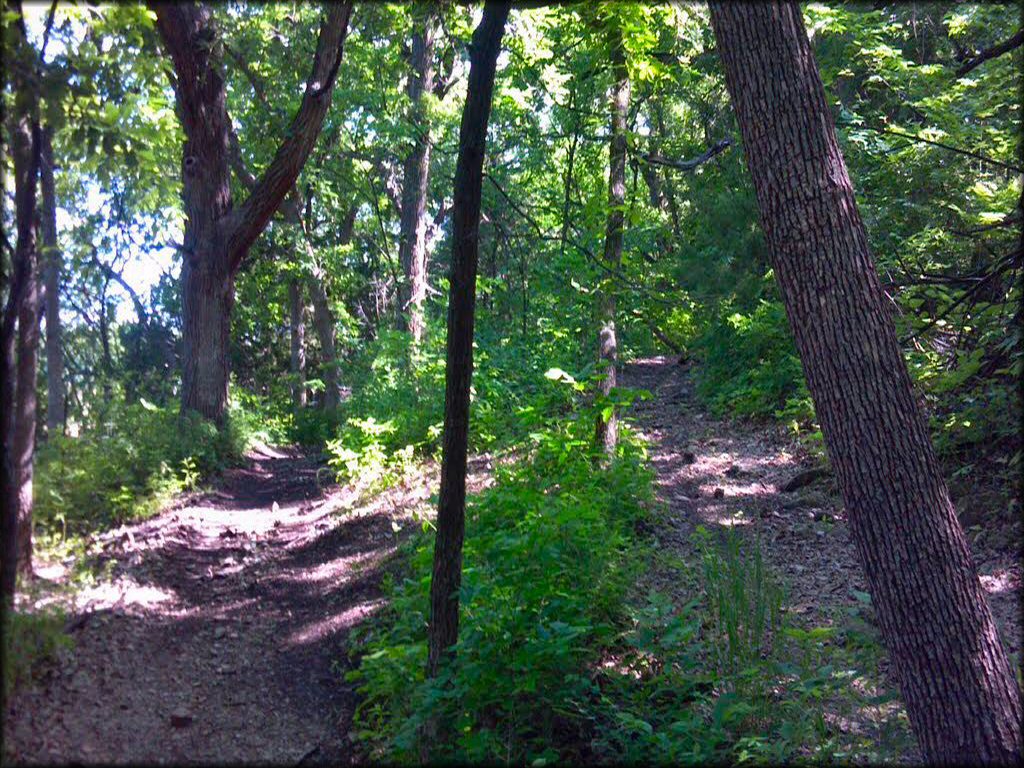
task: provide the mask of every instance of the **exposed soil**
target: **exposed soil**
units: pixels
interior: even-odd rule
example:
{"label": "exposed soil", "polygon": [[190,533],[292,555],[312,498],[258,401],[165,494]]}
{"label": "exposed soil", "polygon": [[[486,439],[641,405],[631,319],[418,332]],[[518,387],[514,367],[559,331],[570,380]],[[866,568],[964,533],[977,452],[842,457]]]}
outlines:
{"label": "exposed soil", "polygon": [[[660,544],[688,562],[694,562],[695,547],[689,538],[699,524],[712,531],[733,528],[746,540],[756,537],[773,572],[782,577],[788,598],[783,608],[803,624],[829,624],[840,609],[858,605],[854,590],[866,591],[866,585],[849,532],[842,503],[828,475],[790,493],[780,490],[793,478],[816,465],[812,456],[777,426],[760,426],[716,419],[703,410],[694,393],[689,370],[671,358],[658,357],[636,361],[624,367],[623,384],[649,390],[654,397],[638,404],[635,416],[642,435],[648,441],[659,497],[668,505],[665,526],[654,533]],[[975,561],[1004,643],[1012,658],[1019,659],[1022,640],[1021,599],[1022,567],[1013,537],[969,535]]]}
{"label": "exposed soil", "polygon": [[[381,606],[380,582],[406,526],[429,509],[438,469],[432,464],[385,493],[364,496],[356,489],[320,485],[327,475],[316,458],[291,449],[262,448],[250,454],[247,466],[227,472],[210,491],[188,495],[152,519],[107,533],[101,539],[110,574],[74,596],[68,623],[76,644],[44,678],[14,693],[6,718],[4,756],[10,763],[352,763],[360,757],[348,736],[356,695],[346,680],[348,633]],[[865,589],[841,505],[827,476],[789,494],[779,489],[808,466],[811,457],[780,430],[714,419],[699,407],[687,369],[668,358],[650,358],[624,367],[624,384],[650,390],[655,397],[637,406],[637,425],[649,443],[658,491],[669,511],[655,535],[660,546],[691,562],[695,551],[689,537],[698,525],[758,538],[768,563],[787,585],[787,611],[802,621],[826,624],[835,609],[856,604],[854,591]],[[983,548],[974,541],[975,556],[1007,649],[1019,655],[1021,644],[1021,567],[1014,552]],[[489,483],[490,460],[483,456],[471,462],[471,491]],[[42,576],[61,582],[60,568],[43,569]]]}
{"label": "exposed soil", "polygon": [[5,757],[12,763],[349,763],[359,757],[347,737],[356,695],[345,679],[348,632],[381,606],[380,580],[412,515],[426,510],[437,470],[432,464],[400,485],[365,501],[355,489],[319,486],[327,475],[313,458],[294,450],[263,447],[250,455],[247,466],[227,472],[212,491],[190,495],[152,519],[105,534],[102,557],[111,560],[110,577],[77,595],[68,620],[76,645],[45,678],[14,694],[5,724]]}

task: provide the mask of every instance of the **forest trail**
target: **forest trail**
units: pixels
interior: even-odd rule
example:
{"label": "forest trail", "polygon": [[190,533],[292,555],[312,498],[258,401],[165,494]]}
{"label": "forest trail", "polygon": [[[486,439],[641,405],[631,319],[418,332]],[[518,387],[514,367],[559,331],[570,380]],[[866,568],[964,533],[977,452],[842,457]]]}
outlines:
{"label": "forest trail", "polygon": [[[153,518],[105,533],[99,540],[109,573],[76,595],[68,624],[76,646],[40,681],[16,692],[5,727],[6,757],[18,763],[351,763],[359,757],[347,737],[356,700],[345,680],[348,633],[381,606],[380,581],[402,537],[401,530],[430,510],[437,479],[437,464],[427,464],[396,487],[375,495],[322,482],[330,477],[316,458],[294,449],[261,447],[249,453],[247,465],[227,471],[209,490],[187,494]],[[635,406],[634,423],[649,444],[657,491],[669,510],[653,533],[662,548],[692,564],[696,550],[689,537],[698,525],[757,537],[771,570],[786,583],[786,609],[799,623],[829,624],[866,589],[840,505],[827,478],[788,494],[779,488],[809,465],[810,457],[777,426],[762,427],[711,417],[697,400],[688,368],[661,356],[624,365],[622,384],[649,390],[654,397]],[[1020,566],[1012,552],[976,551],[975,555],[1008,651],[1020,653]],[[470,491],[478,490],[490,480],[488,457],[471,459]],[[653,568],[654,586],[672,595],[672,574]],[[43,569],[42,576],[61,582],[61,575]]]}
{"label": "forest trail", "polygon": [[319,485],[328,474],[314,458],[296,450],[264,447],[249,453],[247,466],[227,471],[209,491],[187,495],[154,518],[104,534],[102,558],[109,560],[110,575],[78,595],[69,622],[76,646],[44,680],[15,694],[5,728],[6,752],[12,762],[162,763],[267,762],[276,764],[347,763],[355,759],[347,737],[356,694],[344,680],[347,634],[380,606],[380,580],[399,541],[399,531],[429,499],[437,470],[432,464],[385,493],[362,496],[355,489]]}
{"label": "forest trail", "polygon": [[[689,537],[699,524],[710,530],[734,529],[745,539],[756,538],[773,573],[783,581],[787,590],[784,609],[800,623],[830,624],[842,609],[858,605],[854,590],[866,592],[866,585],[850,535],[841,501],[830,478],[821,479],[787,494],[780,487],[815,465],[812,457],[777,425],[761,426],[717,419],[707,413],[697,399],[688,366],[678,364],[674,358],[658,357],[637,360],[623,367],[622,385],[650,390],[652,399],[638,402],[634,415],[637,427],[649,446],[657,493],[670,509],[663,527],[654,533],[660,544],[688,562],[694,562],[696,550]],[[980,547],[972,540],[975,562],[1008,653],[1019,655],[1022,643],[1021,598],[1022,568],[1016,551]]]}

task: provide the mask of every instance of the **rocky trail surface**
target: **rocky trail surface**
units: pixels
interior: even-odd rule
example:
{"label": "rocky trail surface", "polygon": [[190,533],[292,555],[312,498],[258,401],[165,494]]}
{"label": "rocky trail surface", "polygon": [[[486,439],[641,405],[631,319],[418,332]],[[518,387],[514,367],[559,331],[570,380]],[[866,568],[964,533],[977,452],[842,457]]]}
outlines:
{"label": "rocky trail surface", "polygon": [[[67,625],[75,644],[44,677],[18,690],[10,702],[4,728],[4,757],[10,763],[271,763],[275,764],[352,763],[360,758],[348,735],[357,697],[343,676],[348,664],[348,633],[381,606],[380,582],[405,528],[429,510],[438,468],[430,464],[392,489],[372,495],[323,483],[328,474],[316,458],[292,449],[262,447],[251,453],[245,466],[227,471],[209,490],[186,495],[153,518],[108,532],[99,538],[106,574],[71,598]],[[692,564],[696,554],[690,535],[698,527],[736,530],[746,541],[756,537],[772,570],[786,584],[786,610],[803,623],[826,623],[866,589],[840,504],[829,479],[811,471],[812,458],[779,429],[718,420],[707,414],[696,399],[688,370],[671,359],[653,358],[630,363],[623,370],[623,384],[649,390],[654,397],[637,405],[634,422],[649,445],[658,493],[668,510],[653,533],[661,548]],[[1021,567],[1014,552],[974,549],[979,569],[1008,651],[1019,655]],[[488,457],[471,461],[471,491],[489,482]],[[63,575],[43,569],[42,576],[60,584]]]}
{"label": "rocky trail surface", "polygon": [[154,518],[104,534],[101,558],[109,561],[109,575],[77,595],[67,623],[75,646],[46,677],[12,697],[5,722],[5,755],[11,763],[261,763],[291,764],[352,762],[355,753],[347,738],[356,696],[345,680],[348,632],[380,607],[380,578],[412,513],[430,498],[427,472],[366,501],[353,490],[319,485],[327,475],[314,458],[290,449],[264,447],[250,454],[246,467],[230,470],[209,491],[187,495]]}
{"label": "rocky trail surface", "polygon": [[[672,358],[640,359],[624,367],[622,384],[651,391],[653,398],[639,402],[635,416],[636,426],[648,443],[658,494],[669,510],[661,527],[653,533],[661,548],[692,564],[699,557],[691,537],[698,525],[716,533],[731,528],[747,543],[756,539],[771,570],[784,584],[786,597],[783,608],[801,625],[833,624],[845,609],[857,607],[867,588],[849,532],[842,503],[830,477],[821,471],[818,461],[776,425],[759,426],[711,417],[695,396],[690,370]],[[969,535],[976,565],[1004,644],[1014,663],[1019,661],[1022,642],[1021,598],[1022,568],[1015,544],[991,545],[985,537]]]}

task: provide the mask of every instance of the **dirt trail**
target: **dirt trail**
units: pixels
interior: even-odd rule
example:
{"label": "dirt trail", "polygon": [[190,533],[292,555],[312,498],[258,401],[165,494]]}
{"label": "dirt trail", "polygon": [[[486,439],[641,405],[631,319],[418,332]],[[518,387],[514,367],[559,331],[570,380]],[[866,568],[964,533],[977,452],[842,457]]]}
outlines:
{"label": "dirt trail", "polygon": [[[819,481],[792,493],[782,493],[779,488],[813,463],[808,455],[778,427],[761,427],[713,419],[698,404],[688,370],[670,358],[659,357],[639,360],[624,367],[623,384],[650,390],[655,397],[636,406],[637,425],[649,443],[659,496],[669,505],[668,527],[656,533],[658,540],[691,563],[694,550],[688,538],[698,524],[712,530],[731,527],[745,537],[758,536],[767,561],[788,586],[787,611],[815,623],[827,623],[830,610],[857,604],[852,590],[867,590],[841,506],[830,480]],[[1021,566],[1016,552],[981,548],[972,541],[975,560],[1006,647],[1011,654],[1019,654],[1021,646]]]}
{"label": "dirt trail", "polygon": [[[432,464],[388,491],[364,499],[355,489],[319,486],[325,474],[315,459],[293,450],[263,448],[250,454],[247,466],[227,472],[210,492],[188,495],[152,519],[105,534],[101,541],[112,572],[78,595],[69,619],[76,645],[44,679],[15,693],[4,727],[4,755],[11,763],[350,763],[359,758],[347,737],[356,694],[344,680],[348,632],[381,606],[380,580],[413,514],[427,513],[438,469]],[[788,584],[788,611],[816,624],[828,620],[829,609],[855,604],[853,590],[865,589],[839,502],[825,480],[790,494],[778,489],[805,466],[808,457],[779,430],[720,421],[709,417],[696,402],[688,372],[672,360],[654,357],[625,366],[623,383],[652,391],[654,398],[637,406],[637,425],[649,443],[658,492],[670,511],[656,535],[661,545],[690,562],[694,553],[689,537],[697,525],[758,536],[769,565]],[[977,551],[975,555],[1005,642],[1012,654],[1021,648],[1020,592],[1021,567],[1013,552]],[[481,456],[471,462],[470,491],[489,483],[490,459]]]}
{"label": "dirt trail", "polygon": [[364,503],[352,489],[319,487],[317,461],[293,450],[264,448],[250,454],[247,467],[228,471],[210,492],[190,495],[152,519],[106,534],[103,553],[111,562],[111,577],[78,595],[71,619],[76,646],[44,680],[15,694],[5,724],[5,756],[12,762],[55,763],[327,763],[352,762],[354,751],[346,736],[355,705],[355,693],[344,681],[347,633],[380,606],[379,579],[411,514],[429,498],[433,467]]}

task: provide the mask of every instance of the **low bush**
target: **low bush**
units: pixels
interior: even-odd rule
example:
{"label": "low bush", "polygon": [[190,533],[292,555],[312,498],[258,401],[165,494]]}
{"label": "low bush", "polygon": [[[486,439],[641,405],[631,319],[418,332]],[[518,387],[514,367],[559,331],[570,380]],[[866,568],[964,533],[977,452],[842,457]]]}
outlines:
{"label": "low bush", "polygon": [[809,421],[813,416],[800,362],[788,327],[783,306],[777,301],[763,301],[749,314],[734,312],[727,315],[723,312],[711,318],[695,344],[695,350],[702,361],[697,374],[697,391],[717,415],[732,415],[754,417],[771,417],[782,411],[788,420]]}
{"label": "low bush", "polygon": [[275,430],[268,431],[267,421],[250,399],[245,403],[233,398],[226,428],[222,429],[194,414],[180,415],[176,406],[158,407],[144,400],[135,404],[120,404],[107,409],[102,422],[88,426],[75,437],[52,437],[38,448],[35,476],[35,523],[41,533],[61,538],[84,535],[155,513],[173,494],[195,487],[199,480],[235,461],[255,438],[271,442],[279,436]]}
{"label": "low bush", "polygon": [[624,599],[642,561],[631,531],[652,500],[650,471],[644,466],[641,444],[624,429],[619,458],[605,470],[592,459],[594,410],[586,409],[531,433],[532,451],[518,462],[497,470],[497,485],[469,500],[461,598],[460,638],[455,650],[457,662],[434,680],[424,680],[426,653],[425,635],[433,545],[431,536],[422,533],[411,543],[407,577],[390,585],[388,614],[363,640],[361,663],[353,675],[364,697],[357,712],[357,733],[379,755],[401,760],[416,760],[419,730],[430,716],[451,724],[452,739],[435,755],[441,759],[514,762],[565,757],[558,747],[577,742],[588,727],[590,704],[600,693],[592,674],[602,650],[622,629]]}
{"label": "low bush", "polygon": [[3,641],[5,645],[3,657],[3,684],[5,697],[11,694],[16,687],[37,676],[57,655],[60,650],[71,646],[71,639],[64,631],[65,618],[62,612],[54,607],[31,612],[20,613],[9,611]]}

